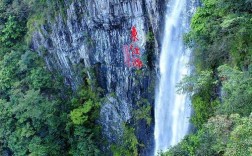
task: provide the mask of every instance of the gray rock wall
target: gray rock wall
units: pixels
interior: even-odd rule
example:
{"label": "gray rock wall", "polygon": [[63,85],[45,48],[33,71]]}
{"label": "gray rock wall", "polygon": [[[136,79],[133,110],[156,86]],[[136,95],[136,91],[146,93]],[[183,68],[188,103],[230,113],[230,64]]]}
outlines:
{"label": "gray rock wall", "polygon": [[[108,139],[110,143],[116,142],[119,136],[122,135],[122,124],[126,122],[132,123],[134,109],[138,109],[137,102],[142,99],[146,99],[154,106],[154,94],[156,74],[156,66],[159,50],[159,40],[163,9],[164,5],[162,0],[84,0],[80,1],[76,0],[70,3],[66,1],[67,9],[64,16],[60,14],[53,20],[47,20],[47,23],[34,32],[32,39],[32,46],[45,60],[50,70],[56,69],[65,77],[66,83],[75,89],[82,83],[82,79],[79,75],[80,69],[76,68],[80,63],[86,68],[95,66],[96,76],[100,87],[104,89],[107,97],[106,102],[102,105],[100,121],[103,128],[103,133]],[[153,53],[151,59],[146,62],[143,68],[139,72],[134,68],[128,68],[124,63],[123,45],[127,45],[131,44],[130,31],[133,25],[137,27],[139,41],[135,44],[139,47],[142,56],[147,55],[148,48],[152,47],[151,52]],[[134,124],[136,129],[136,133],[141,143],[147,145],[141,151],[141,155],[148,155],[149,151],[153,145],[153,121],[150,127],[144,121],[140,121]],[[151,30],[154,34],[155,38],[153,46],[147,44],[152,44],[148,39],[147,35]]]}

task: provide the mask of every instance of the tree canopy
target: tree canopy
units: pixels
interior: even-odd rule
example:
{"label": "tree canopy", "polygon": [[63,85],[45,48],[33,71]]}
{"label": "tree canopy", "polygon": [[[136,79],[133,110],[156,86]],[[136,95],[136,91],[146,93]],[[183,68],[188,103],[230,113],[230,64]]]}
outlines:
{"label": "tree canopy", "polygon": [[195,68],[195,72],[191,75],[184,78],[178,85],[178,91],[183,92],[190,93],[192,101],[192,105],[194,112],[191,120],[196,128],[196,132],[186,137],[183,141],[162,155],[196,155],[200,156],[211,155],[235,155],[243,156],[252,155],[251,146],[252,138],[251,127],[252,97],[252,77],[251,73],[252,65],[252,0],[202,0],[202,5],[197,10],[191,21],[191,29],[189,33],[185,35],[185,41],[189,47],[193,48],[192,57],[192,64]]}

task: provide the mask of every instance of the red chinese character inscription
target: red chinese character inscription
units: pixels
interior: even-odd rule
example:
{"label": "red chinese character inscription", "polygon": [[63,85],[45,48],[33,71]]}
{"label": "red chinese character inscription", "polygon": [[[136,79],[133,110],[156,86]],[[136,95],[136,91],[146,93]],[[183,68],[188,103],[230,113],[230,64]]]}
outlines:
{"label": "red chinese character inscription", "polygon": [[136,42],[138,40],[137,35],[137,30],[135,26],[133,26],[131,30],[131,38],[133,42]]}
{"label": "red chinese character inscription", "polygon": [[127,67],[129,67],[133,66],[139,69],[142,68],[143,64],[140,58],[139,57],[140,53],[140,49],[138,47],[134,47],[134,42],[138,41],[137,34],[137,30],[135,26],[133,26],[131,30],[131,39],[133,43],[132,43],[128,46],[129,45],[125,45],[123,46],[124,58],[124,62]]}
{"label": "red chinese character inscription", "polygon": [[134,47],[133,54],[138,55],[140,55],[140,50],[137,46],[135,49]]}

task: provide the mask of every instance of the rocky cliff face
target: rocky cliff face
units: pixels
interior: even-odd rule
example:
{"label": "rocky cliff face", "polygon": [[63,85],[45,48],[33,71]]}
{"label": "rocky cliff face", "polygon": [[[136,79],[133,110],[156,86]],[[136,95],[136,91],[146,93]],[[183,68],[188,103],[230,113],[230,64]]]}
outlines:
{"label": "rocky cliff face", "polygon": [[[153,144],[153,119],[150,126],[146,124],[143,120],[137,121],[133,125],[134,111],[140,107],[136,104],[145,98],[152,105],[154,105],[154,93],[156,74],[156,61],[159,51],[159,36],[163,6],[163,0],[95,0],[69,1],[65,0],[66,9],[64,15],[60,14],[53,20],[48,19],[46,23],[34,32],[32,39],[32,47],[44,57],[49,69],[55,69],[61,72],[65,79],[67,84],[74,89],[82,83],[82,79],[78,74],[81,69],[77,67],[81,64],[87,69],[92,67],[99,86],[105,90],[105,95],[107,98],[103,104],[100,114],[100,122],[103,128],[103,133],[110,143],[116,142],[119,136],[122,135],[122,125],[126,122],[135,126],[137,136],[140,142],[146,145],[141,151],[141,155],[148,155]],[[124,62],[123,46],[131,44],[130,31],[133,25],[137,27],[139,41],[135,43],[140,49],[142,59],[145,59],[143,68],[140,71],[133,67],[127,67]],[[149,34],[154,33],[154,40],[150,39]],[[92,75],[88,70],[90,79]]]}

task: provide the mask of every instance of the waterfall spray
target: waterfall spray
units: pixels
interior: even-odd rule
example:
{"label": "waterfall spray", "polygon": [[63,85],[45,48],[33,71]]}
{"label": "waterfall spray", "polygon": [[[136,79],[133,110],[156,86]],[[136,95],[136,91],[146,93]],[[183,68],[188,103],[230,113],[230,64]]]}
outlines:
{"label": "waterfall spray", "polygon": [[189,73],[188,61],[189,61],[190,50],[185,48],[183,41],[183,35],[187,32],[189,28],[190,14],[191,9],[195,9],[194,4],[194,0],[170,0],[168,4],[165,22],[165,30],[163,39],[161,52],[159,65],[160,69],[160,77],[155,99],[155,133],[154,131],[155,139],[155,155],[160,151],[166,151],[170,147],[175,145],[182,140],[184,136],[188,133],[189,127],[189,120],[191,112],[190,104],[190,100],[186,94],[176,94],[176,85],[183,77],[185,75]]}

